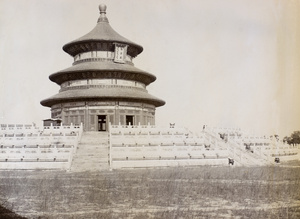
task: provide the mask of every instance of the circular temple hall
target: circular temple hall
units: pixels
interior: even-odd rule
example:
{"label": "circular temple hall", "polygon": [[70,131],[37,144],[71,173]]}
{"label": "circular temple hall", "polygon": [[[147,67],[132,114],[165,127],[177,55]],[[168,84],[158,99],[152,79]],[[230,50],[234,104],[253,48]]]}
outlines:
{"label": "circular temple hall", "polygon": [[107,131],[109,122],[114,125],[120,124],[123,125],[155,125],[155,113],[156,107],[164,106],[164,101],[148,93],[146,87],[157,79],[154,75],[139,69],[134,66],[133,59],[143,51],[143,47],[125,38],[112,29],[106,16],[106,5],[99,5],[100,15],[96,26],[90,32],[76,40],[70,42],[63,46],[63,50],[74,58],[72,66],[58,72],[54,73],[49,76],[50,80],[58,84],[60,87],[59,93],[41,101],[42,106],[51,107],[51,120],[60,120],[62,124],[66,125],[82,123],[85,131]]}

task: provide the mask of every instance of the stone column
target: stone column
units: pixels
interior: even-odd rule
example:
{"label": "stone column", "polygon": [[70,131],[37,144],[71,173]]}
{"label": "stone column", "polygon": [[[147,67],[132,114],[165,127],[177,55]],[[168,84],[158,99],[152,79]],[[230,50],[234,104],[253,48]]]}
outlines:
{"label": "stone column", "polygon": [[90,130],[91,126],[90,128],[89,115],[89,111],[88,102],[85,102],[84,118],[83,130],[86,131],[90,131]]}
{"label": "stone column", "polygon": [[119,107],[119,103],[117,100],[115,103],[115,113],[114,124],[111,125],[118,125],[120,122],[120,116]]}

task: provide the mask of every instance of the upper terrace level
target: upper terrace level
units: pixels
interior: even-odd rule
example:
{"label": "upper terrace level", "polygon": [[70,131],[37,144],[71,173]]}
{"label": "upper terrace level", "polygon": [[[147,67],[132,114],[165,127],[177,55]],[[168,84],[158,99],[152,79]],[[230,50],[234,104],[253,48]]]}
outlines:
{"label": "upper terrace level", "polygon": [[57,126],[52,126],[54,125],[39,127],[34,124],[0,124],[1,129],[0,130],[0,135],[11,134],[15,135],[22,134],[44,134],[42,133],[64,134],[73,132],[76,133],[82,133],[83,129],[82,124],[78,125],[74,125],[72,124],[68,126],[63,125]]}

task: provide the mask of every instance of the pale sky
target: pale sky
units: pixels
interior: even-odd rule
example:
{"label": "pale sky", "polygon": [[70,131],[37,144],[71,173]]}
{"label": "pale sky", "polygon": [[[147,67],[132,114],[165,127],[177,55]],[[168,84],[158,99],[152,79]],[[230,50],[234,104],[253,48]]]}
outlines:
{"label": "pale sky", "polygon": [[133,60],[136,67],[154,74],[158,79],[147,88],[150,93],[166,101],[166,105],[156,109],[156,124],[166,126],[170,122],[186,127],[193,131],[200,131],[203,125],[226,127],[236,127],[262,135],[278,134],[282,137],[300,129],[300,4],[300,0],[164,0],[157,1],[137,0],[86,0],[0,0],[0,123],[33,123],[42,124],[42,120],[50,117],[50,109],[40,105],[41,100],[58,93],[60,87],[49,80],[48,75],[72,66],[73,58],[62,50],[63,45],[84,35],[95,27],[99,14],[98,5],[104,2],[107,6],[107,16],[113,29],[126,38],[143,46],[144,51]]}

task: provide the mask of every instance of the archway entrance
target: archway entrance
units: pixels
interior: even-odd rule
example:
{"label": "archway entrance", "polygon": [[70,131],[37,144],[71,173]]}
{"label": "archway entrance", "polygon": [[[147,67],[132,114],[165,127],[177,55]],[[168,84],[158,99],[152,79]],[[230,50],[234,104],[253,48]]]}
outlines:
{"label": "archway entrance", "polygon": [[134,116],[126,115],[126,125],[130,125],[128,124],[133,125],[134,125]]}
{"label": "archway entrance", "polygon": [[105,131],[107,130],[106,125],[106,115],[98,115],[98,131]]}

